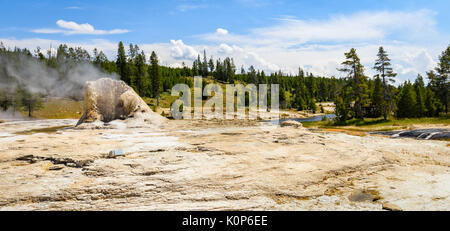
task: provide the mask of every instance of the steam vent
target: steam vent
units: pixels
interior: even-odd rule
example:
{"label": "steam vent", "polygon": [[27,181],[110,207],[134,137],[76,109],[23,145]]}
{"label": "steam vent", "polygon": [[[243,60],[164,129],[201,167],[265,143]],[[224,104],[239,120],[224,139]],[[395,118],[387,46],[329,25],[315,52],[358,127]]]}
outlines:
{"label": "steam vent", "polygon": [[152,111],[140,96],[129,86],[125,82],[107,78],[103,78],[96,81],[87,82],[85,86],[85,112],[76,125],[78,126],[84,123],[92,123],[102,121],[100,122],[108,123],[115,120],[124,120],[128,124],[132,121],[134,125],[141,124],[162,125],[167,119]]}

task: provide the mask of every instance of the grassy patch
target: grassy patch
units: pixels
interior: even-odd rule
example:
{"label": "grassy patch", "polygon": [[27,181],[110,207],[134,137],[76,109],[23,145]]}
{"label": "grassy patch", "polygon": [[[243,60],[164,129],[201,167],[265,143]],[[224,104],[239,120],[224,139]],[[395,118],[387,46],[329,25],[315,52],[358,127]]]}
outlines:
{"label": "grassy patch", "polygon": [[[34,111],[32,114],[33,117],[41,119],[78,119],[81,117],[84,110],[84,105],[82,101],[76,101],[68,99],[60,98],[47,98],[43,104],[43,108],[37,111]],[[21,113],[25,116],[29,115],[24,111]]]}
{"label": "grassy patch", "polygon": [[440,117],[422,118],[393,119],[385,120],[381,118],[377,118],[373,119],[370,118],[362,120],[355,119],[349,120],[344,123],[335,123],[332,121],[306,122],[303,123],[304,126],[310,128],[333,129],[343,129],[349,131],[359,131],[363,132],[378,131],[386,131],[407,129],[414,125],[442,125],[446,126],[450,125],[450,115],[445,115]]}
{"label": "grassy patch", "polygon": [[[170,108],[173,102],[175,101],[180,97],[178,96],[171,96],[171,94],[167,92],[165,92],[161,94],[160,99],[160,107],[163,108]],[[157,101],[155,98],[143,97],[143,99],[152,109],[152,106],[156,106],[157,102]]]}

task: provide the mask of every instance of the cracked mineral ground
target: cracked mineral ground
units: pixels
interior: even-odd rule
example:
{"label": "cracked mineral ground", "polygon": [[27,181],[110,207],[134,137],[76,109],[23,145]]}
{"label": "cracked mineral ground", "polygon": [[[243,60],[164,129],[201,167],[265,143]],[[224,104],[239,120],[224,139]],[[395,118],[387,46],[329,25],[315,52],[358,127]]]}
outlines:
{"label": "cracked mineral ground", "polygon": [[[76,120],[30,120],[0,123],[0,210],[450,210],[450,151],[448,141],[411,139],[394,139],[381,135],[354,136],[344,133],[311,131],[299,126],[280,127],[269,123],[246,121],[170,121],[163,128],[129,128],[122,126],[83,129],[74,127]],[[114,158],[109,153],[114,150],[120,150],[125,154]]]}

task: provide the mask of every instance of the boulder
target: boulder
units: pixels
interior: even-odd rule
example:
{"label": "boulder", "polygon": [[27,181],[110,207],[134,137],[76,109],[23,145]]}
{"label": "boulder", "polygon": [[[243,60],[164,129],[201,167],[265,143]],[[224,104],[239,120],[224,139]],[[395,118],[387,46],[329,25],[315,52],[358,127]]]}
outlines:
{"label": "boulder", "polygon": [[293,120],[287,120],[289,121],[284,121],[280,123],[280,126],[283,127],[290,127],[301,128],[304,126],[301,123]]}
{"label": "boulder", "polygon": [[382,204],[382,208],[385,210],[390,211],[403,211],[399,206],[386,202]]}
{"label": "boulder", "polygon": [[77,124],[78,127],[82,124],[92,124],[97,127],[100,123],[98,122],[109,123],[112,121],[119,120],[126,121],[127,124],[138,125],[150,124],[159,126],[166,122],[167,119],[152,111],[142,98],[129,86],[123,81],[106,78],[103,78],[96,81],[87,82],[84,89],[85,91],[85,111]]}

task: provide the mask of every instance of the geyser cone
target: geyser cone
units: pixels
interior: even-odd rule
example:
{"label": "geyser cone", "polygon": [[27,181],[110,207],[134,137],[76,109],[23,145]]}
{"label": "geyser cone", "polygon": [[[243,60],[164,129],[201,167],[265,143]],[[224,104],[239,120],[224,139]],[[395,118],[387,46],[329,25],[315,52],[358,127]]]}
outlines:
{"label": "geyser cone", "polygon": [[167,119],[152,111],[140,96],[129,86],[125,82],[107,78],[103,78],[96,81],[87,82],[85,86],[85,111],[81,119],[78,121],[77,126],[83,123],[91,123],[100,121],[106,123],[116,120],[126,120],[127,123],[133,122],[137,125],[136,123],[157,125],[163,124]]}

